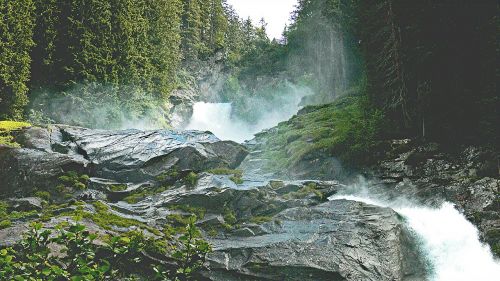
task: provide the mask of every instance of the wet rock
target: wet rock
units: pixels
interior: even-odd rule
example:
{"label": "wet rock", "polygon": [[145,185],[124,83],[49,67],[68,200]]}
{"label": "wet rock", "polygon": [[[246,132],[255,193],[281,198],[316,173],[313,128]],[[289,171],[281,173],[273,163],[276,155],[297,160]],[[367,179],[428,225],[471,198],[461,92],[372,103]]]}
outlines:
{"label": "wet rock", "polygon": [[231,233],[232,236],[243,237],[248,237],[255,236],[255,234],[250,228],[246,227],[244,228],[237,229]]}
{"label": "wet rock", "polygon": [[500,181],[499,176],[494,167],[499,154],[491,149],[471,146],[460,148],[450,152],[436,143],[420,144],[409,142],[403,145],[392,146],[392,150],[387,152],[387,156],[379,161],[367,174],[374,178],[384,179],[383,183],[386,188],[382,188],[378,191],[405,197],[420,201],[424,204],[437,206],[444,201],[453,202],[466,216],[472,222],[477,226],[484,241],[489,243],[496,255],[500,257],[500,237],[497,233],[500,228],[500,208],[499,191]]}
{"label": "wet rock", "polygon": [[166,130],[146,131],[131,130],[119,131],[104,131],[70,127],[60,127],[64,135],[78,146],[79,153],[83,155],[96,166],[96,174],[104,178],[123,181],[138,182],[152,179],[171,169],[200,171],[217,167],[235,167],[243,160],[247,152],[242,146],[232,142],[223,142],[219,140],[212,134],[208,132],[187,131],[183,132]]}
{"label": "wet rock", "polygon": [[[215,251],[208,257],[211,271],[204,274],[212,280],[357,280],[404,280],[407,275],[415,274],[420,266],[404,258],[405,243],[401,243],[406,235],[396,213],[389,209],[377,207],[353,201],[340,200],[325,203],[312,207],[287,209],[275,216],[279,223],[273,221],[262,225],[269,231],[262,235],[246,235],[232,236],[225,239],[211,239]],[[237,232],[243,234],[251,234],[246,228]]]}
{"label": "wet rock", "polygon": [[43,200],[37,197],[28,197],[24,198],[14,199],[9,200],[10,202],[10,207],[14,210],[20,212],[30,211],[35,210],[41,210],[42,208],[42,202]]}
{"label": "wet rock", "polygon": [[184,132],[166,130],[146,131],[132,130],[116,131],[94,130],[77,127],[55,125],[48,128],[33,127],[23,130],[16,134],[16,140],[26,147],[19,148],[0,147],[0,191],[3,195],[14,194],[28,194],[35,188],[53,188],[60,184],[59,177],[70,171],[80,174],[86,174],[102,180],[93,180],[89,185],[102,190],[111,183],[123,183],[133,185],[143,185],[155,180],[169,170],[179,170],[200,171],[220,167],[235,168],[243,159],[247,153],[244,147],[236,143],[227,141],[221,141],[209,132],[188,131]]}
{"label": "wet rock", "polygon": [[17,195],[15,196],[30,195],[35,188],[53,188],[60,183],[58,178],[68,171],[74,171],[83,174],[88,171],[89,162],[85,160],[75,159],[67,155],[49,152],[33,149],[27,149],[23,148],[19,149],[8,148],[6,149],[0,149],[0,196]]}
{"label": "wet rock", "polygon": [[10,247],[21,241],[22,237],[22,234],[28,231],[28,224],[18,224],[11,227],[4,229],[0,229],[0,248]]}

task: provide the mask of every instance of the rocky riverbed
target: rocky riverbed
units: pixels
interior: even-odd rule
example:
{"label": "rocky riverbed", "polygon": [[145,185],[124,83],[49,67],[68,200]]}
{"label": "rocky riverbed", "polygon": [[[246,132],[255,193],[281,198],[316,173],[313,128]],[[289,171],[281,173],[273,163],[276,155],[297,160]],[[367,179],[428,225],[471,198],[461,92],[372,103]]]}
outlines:
{"label": "rocky riverbed", "polygon": [[[105,131],[58,125],[26,128],[14,133],[14,139],[21,147],[0,147],[0,195],[17,214],[0,232],[0,246],[10,245],[20,240],[20,233],[27,230],[30,221],[42,219],[49,228],[62,221],[73,221],[75,212],[85,213],[82,223],[92,232],[114,235],[139,228],[150,237],[165,235],[163,231],[194,212],[199,219],[197,223],[203,235],[213,246],[213,252],[207,256],[207,267],[197,279],[213,280],[426,280],[426,264],[413,233],[408,228],[403,217],[392,209],[343,199],[329,201],[328,198],[347,189],[346,184],[334,180],[276,179],[235,170],[252,149],[230,141],[221,141],[209,132],[156,130]],[[489,171],[479,150],[466,150],[463,155],[465,162],[450,163],[446,155],[433,147],[394,144],[393,153],[373,168],[374,190],[387,194],[402,194],[421,199],[422,203],[431,205],[442,200],[454,201],[480,229],[484,240],[495,248],[498,243],[499,220],[498,180],[484,175]]]}

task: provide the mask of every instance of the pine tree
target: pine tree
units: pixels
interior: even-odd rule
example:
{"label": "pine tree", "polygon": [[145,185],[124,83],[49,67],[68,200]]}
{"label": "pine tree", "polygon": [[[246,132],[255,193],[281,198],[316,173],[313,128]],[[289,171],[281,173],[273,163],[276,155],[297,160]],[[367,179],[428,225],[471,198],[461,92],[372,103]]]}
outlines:
{"label": "pine tree", "polygon": [[201,47],[202,18],[199,0],[184,0],[183,6],[182,25],[182,47],[185,60],[192,60],[198,58]]}
{"label": "pine tree", "polygon": [[0,0],[0,14],[2,18],[0,22],[0,119],[21,119],[23,116],[24,107],[28,102],[28,84],[30,77],[30,63],[31,65],[30,51],[34,44],[32,39],[33,35],[35,6],[32,0]]}

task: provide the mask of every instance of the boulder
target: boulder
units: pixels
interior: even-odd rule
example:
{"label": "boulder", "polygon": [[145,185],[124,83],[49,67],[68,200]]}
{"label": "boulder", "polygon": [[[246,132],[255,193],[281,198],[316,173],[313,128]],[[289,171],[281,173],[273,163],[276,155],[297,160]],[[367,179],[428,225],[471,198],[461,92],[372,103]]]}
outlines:
{"label": "boulder", "polygon": [[85,174],[110,182],[131,185],[143,184],[155,181],[157,177],[171,170],[177,170],[202,171],[213,168],[235,168],[245,157],[248,151],[241,145],[228,141],[221,141],[209,132],[160,130],[150,131],[129,130],[117,131],[95,130],[77,127],[54,125],[46,128],[38,127],[33,127],[22,130],[15,135],[15,140],[19,142],[23,148],[0,147],[0,192],[6,195],[18,193],[23,194],[28,194],[35,188],[45,189],[54,187],[60,184],[59,177],[71,171],[81,174]]}
{"label": "boulder", "polygon": [[9,200],[10,202],[10,207],[14,210],[19,212],[23,212],[35,210],[41,211],[43,206],[43,201],[41,198],[35,197],[27,197],[25,198],[13,199]]}
{"label": "boulder", "polygon": [[[238,235],[210,240],[214,247],[214,252],[209,255],[210,271],[204,275],[212,280],[222,281],[237,280],[349,280],[371,280],[375,281],[419,279],[415,277],[423,271],[418,260],[408,256],[408,233],[404,230],[403,223],[393,210],[346,200],[335,200],[312,207],[302,207],[286,209],[274,217],[274,220],[263,225],[267,232],[260,235],[250,235],[252,232],[245,228],[238,231]],[[421,281],[425,277],[420,275]]]}

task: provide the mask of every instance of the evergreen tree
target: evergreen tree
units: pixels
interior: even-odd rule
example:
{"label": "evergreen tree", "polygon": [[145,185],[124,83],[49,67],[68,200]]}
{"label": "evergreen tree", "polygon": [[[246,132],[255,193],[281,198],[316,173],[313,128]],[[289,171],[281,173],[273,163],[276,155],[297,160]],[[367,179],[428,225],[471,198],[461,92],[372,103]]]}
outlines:
{"label": "evergreen tree", "polygon": [[32,0],[0,0],[0,14],[3,18],[0,22],[0,119],[22,119],[24,106],[28,103],[28,93],[29,89],[28,84],[31,72],[30,67],[31,62],[30,51],[34,44],[32,39],[33,35],[35,6]]}
{"label": "evergreen tree", "polygon": [[202,16],[200,6],[200,0],[184,0],[183,6],[182,25],[182,48],[185,60],[192,60],[198,58],[200,50],[202,49],[201,44],[202,20]]}

